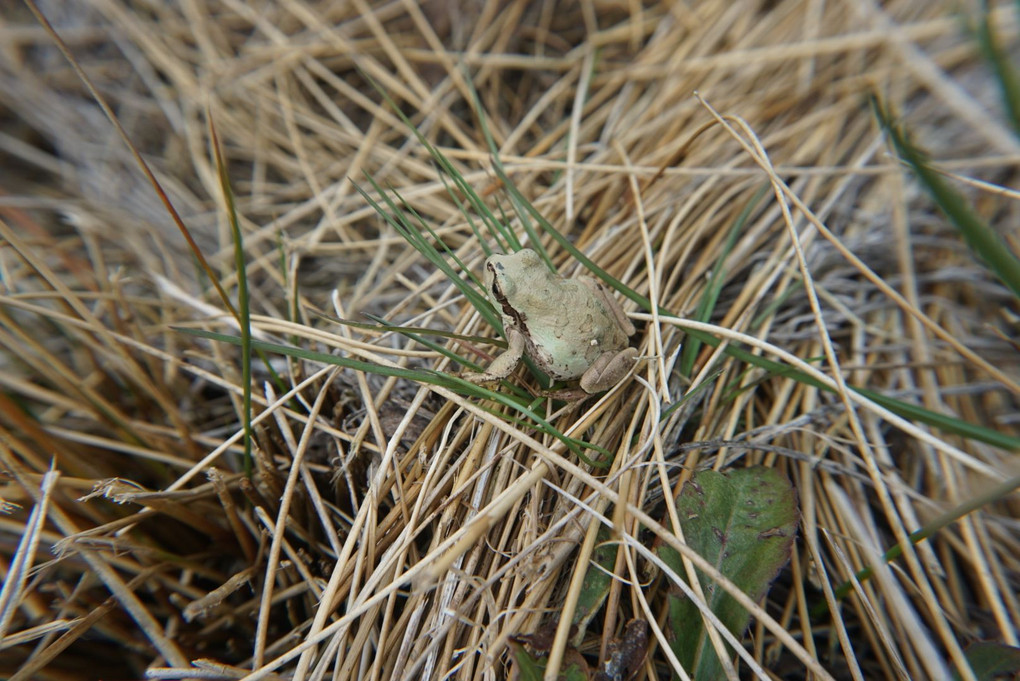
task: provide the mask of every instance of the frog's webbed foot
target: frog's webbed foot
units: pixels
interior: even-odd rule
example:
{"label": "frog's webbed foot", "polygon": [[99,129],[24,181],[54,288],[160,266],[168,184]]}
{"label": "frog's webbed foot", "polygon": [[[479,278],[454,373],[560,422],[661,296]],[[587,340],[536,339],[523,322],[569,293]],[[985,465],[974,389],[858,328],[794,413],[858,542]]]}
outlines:
{"label": "frog's webbed foot", "polygon": [[598,357],[580,378],[580,387],[588,393],[595,393],[607,390],[620,381],[631,369],[637,360],[638,352],[636,348],[627,348],[617,353],[604,353]]}
{"label": "frog's webbed foot", "polygon": [[525,337],[517,330],[511,329],[508,334],[508,348],[494,359],[483,373],[465,371],[461,374],[462,378],[476,384],[494,382],[506,378],[518,365],[523,354],[525,346]]}

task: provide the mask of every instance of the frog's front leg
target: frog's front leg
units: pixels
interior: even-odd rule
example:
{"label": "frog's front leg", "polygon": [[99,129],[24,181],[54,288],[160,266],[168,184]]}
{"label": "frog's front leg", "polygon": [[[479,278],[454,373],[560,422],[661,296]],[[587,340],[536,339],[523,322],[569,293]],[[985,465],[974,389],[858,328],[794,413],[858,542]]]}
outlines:
{"label": "frog's front leg", "polygon": [[473,383],[483,383],[501,380],[507,377],[516,367],[519,363],[526,345],[525,336],[515,328],[509,328],[507,332],[508,349],[494,359],[483,373],[469,372],[464,372],[463,377]]}
{"label": "frog's front leg", "polygon": [[631,369],[637,360],[638,352],[636,348],[627,348],[616,353],[604,353],[598,357],[580,378],[580,387],[589,394],[607,390],[620,381]]}

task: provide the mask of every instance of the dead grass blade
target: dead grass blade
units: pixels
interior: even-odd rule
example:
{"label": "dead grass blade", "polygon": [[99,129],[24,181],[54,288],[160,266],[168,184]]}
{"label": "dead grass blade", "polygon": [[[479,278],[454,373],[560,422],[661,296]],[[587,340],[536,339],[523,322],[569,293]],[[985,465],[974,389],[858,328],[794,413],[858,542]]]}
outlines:
{"label": "dead grass blade", "polygon": [[[1020,33],[1017,3],[812,0],[604,3],[293,2],[289,3],[101,1],[12,5],[0,25],[0,678],[73,679],[98,669],[107,678],[497,680],[525,674],[699,679],[698,665],[670,645],[691,632],[717,655],[721,678],[980,679],[1009,666],[1020,641],[1016,452],[1020,450],[1020,361],[1015,281],[1020,166],[1007,58]],[[487,363],[501,342],[500,318],[479,283],[485,256],[528,246],[564,276],[591,275],[611,286],[637,328],[638,365],[622,383],[576,404],[548,398],[546,378],[526,366],[491,390],[460,379],[461,367]],[[710,540],[688,543],[698,482],[766,469],[801,518],[789,560],[763,592],[729,568]],[[868,102],[873,92],[897,118],[886,132]],[[671,602],[689,604],[691,627],[669,615]],[[742,617],[719,612],[732,598]]]}

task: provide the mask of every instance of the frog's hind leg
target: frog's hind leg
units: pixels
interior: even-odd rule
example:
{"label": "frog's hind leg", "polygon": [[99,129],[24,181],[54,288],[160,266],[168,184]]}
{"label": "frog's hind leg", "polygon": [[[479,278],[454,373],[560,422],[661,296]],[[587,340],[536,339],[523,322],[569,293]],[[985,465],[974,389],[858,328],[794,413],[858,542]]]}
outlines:
{"label": "frog's hind leg", "polygon": [[638,352],[636,348],[627,348],[617,353],[604,353],[598,357],[580,379],[580,387],[588,393],[595,393],[607,390],[620,381],[631,369],[637,360]]}

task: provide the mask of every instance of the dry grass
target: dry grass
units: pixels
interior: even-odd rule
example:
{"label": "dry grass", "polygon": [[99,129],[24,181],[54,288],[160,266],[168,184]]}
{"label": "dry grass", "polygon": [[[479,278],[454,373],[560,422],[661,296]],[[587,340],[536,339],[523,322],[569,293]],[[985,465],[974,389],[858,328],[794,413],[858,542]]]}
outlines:
{"label": "dry grass", "polygon": [[[677,3],[325,2],[39,2],[148,162],[228,293],[237,295],[231,237],[209,144],[207,111],[222,138],[242,225],[255,337],[386,364],[454,372],[460,367],[401,335],[335,324],[322,314],[360,320],[368,312],[400,324],[491,336],[465,299],[370,209],[351,184],[366,172],[398,190],[476,273],[484,251],[420,145],[361,75],[374,77],[480,193],[506,208],[465,79],[476,89],[508,175],[548,220],[609,273],[662,308],[655,314],[631,311],[644,358],[631,379],[579,408],[537,407],[557,429],[613,452],[610,470],[591,469],[540,429],[514,422],[449,389],[272,355],[280,384],[254,362],[255,473],[243,476],[241,360],[236,347],[186,335],[174,326],[237,334],[231,318],[113,127],[28,10],[9,5],[0,19],[0,278],[0,463],[4,512],[0,517],[0,676],[19,679],[153,678],[498,679],[511,674],[508,638],[554,626],[553,659],[578,649],[594,664],[632,617],[652,622],[641,678],[669,678],[664,605],[668,583],[647,550],[674,537],[669,500],[696,469],[767,465],[784,471],[797,490],[803,523],[791,563],[753,618],[741,677],[843,679],[971,677],[962,650],[978,639],[1017,646],[1020,624],[1016,454],[897,417],[845,387],[859,386],[1015,437],[1018,433],[1017,301],[985,271],[890,151],[866,98],[873,91],[889,102],[959,190],[1017,249],[1019,143],[1004,121],[994,79],[950,2],[806,0]],[[578,591],[603,524],[620,548],[606,602],[579,641],[568,640]],[[837,586],[918,527],[970,502],[977,508],[859,584],[832,615],[807,616]],[[828,389],[750,365],[722,352],[730,344],[814,374]],[[723,345],[703,348],[683,370],[678,352],[692,326],[710,331]],[[1005,44],[1017,45],[1017,5],[1001,1],[993,18]],[[691,322],[714,274],[724,277],[706,326]],[[578,266],[547,240],[563,273]],[[731,246],[726,237],[759,195]],[[665,419],[662,412],[687,392],[693,395]]]}

